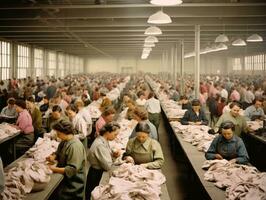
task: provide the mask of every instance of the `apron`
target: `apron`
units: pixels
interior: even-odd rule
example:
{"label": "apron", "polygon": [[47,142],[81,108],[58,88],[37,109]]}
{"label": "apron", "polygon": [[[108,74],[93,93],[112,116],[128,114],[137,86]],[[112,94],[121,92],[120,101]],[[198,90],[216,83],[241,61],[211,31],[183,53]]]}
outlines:
{"label": "apron", "polygon": [[150,142],[148,149],[148,151],[146,152],[141,153],[137,152],[135,152],[133,151],[131,155],[133,158],[136,164],[140,164],[152,162],[153,160],[153,153],[150,152],[153,152],[152,147],[152,142]]}
{"label": "apron", "polygon": [[230,152],[228,152],[226,147],[222,145],[221,141],[220,140],[217,146],[217,151],[224,159],[229,160],[236,158],[237,158],[237,148],[238,140],[235,144],[233,151],[229,153]]}

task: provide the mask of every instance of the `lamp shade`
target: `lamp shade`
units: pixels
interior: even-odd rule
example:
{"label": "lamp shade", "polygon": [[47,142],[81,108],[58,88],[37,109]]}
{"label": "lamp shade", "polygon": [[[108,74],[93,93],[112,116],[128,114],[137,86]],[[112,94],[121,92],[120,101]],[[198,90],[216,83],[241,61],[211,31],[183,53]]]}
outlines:
{"label": "lamp shade", "polygon": [[146,29],[144,34],[147,35],[158,35],[162,34],[162,31],[160,30],[161,29],[155,26],[151,26]]}
{"label": "lamp shade", "polygon": [[215,40],[215,43],[221,43],[228,42],[229,41],[228,37],[224,34],[221,34],[217,36]]}
{"label": "lamp shade", "polygon": [[152,48],[149,47],[145,47],[144,49],[143,47],[143,51],[147,52],[148,51],[152,51]]}
{"label": "lamp shade", "polygon": [[216,46],[217,51],[226,50],[228,49],[227,45],[220,43],[221,44],[217,45],[217,48]]}
{"label": "lamp shade", "polygon": [[169,6],[178,5],[183,3],[182,0],[151,0],[150,3],[154,5],[163,6]]}
{"label": "lamp shade", "polygon": [[157,43],[158,41],[157,37],[153,36],[149,36],[145,38],[145,43]]}
{"label": "lamp shade", "polygon": [[166,14],[162,11],[159,11],[149,17],[148,22],[148,23],[155,24],[167,24],[172,22],[171,18]]}
{"label": "lamp shade", "polygon": [[260,35],[256,34],[252,34],[252,35],[248,37],[246,41],[249,42],[262,42],[263,40],[263,39]]}
{"label": "lamp shade", "polygon": [[155,47],[155,44],[153,43],[144,43],[144,45],[142,46],[147,47]]}
{"label": "lamp shade", "polygon": [[246,46],[246,42],[242,39],[238,39],[234,41],[233,41],[232,45],[235,46]]}

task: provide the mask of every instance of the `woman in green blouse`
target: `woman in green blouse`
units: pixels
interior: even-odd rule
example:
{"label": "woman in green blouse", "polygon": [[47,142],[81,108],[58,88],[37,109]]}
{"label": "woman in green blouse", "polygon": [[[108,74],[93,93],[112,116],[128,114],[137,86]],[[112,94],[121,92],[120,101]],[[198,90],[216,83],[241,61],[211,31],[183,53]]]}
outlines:
{"label": "woman in green blouse", "polygon": [[86,153],[83,145],[80,140],[74,137],[74,129],[70,121],[61,120],[52,127],[56,131],[57,135],[62,141],[59,145],[56,154],[51,155],[46,159],[51,162],[56,161],[57,159],[58,163],[56,167],[51,164],[50,169],[55,173],[59,173],[64,175],[64,179],[62,185],[59,190],[58,199],[63,200],[81,200],[84,198],[85,176],[86,178],[85,171]]}
{"label": "woman in green blouse", "polygon": [[157,169],[161,168],[164,162],[164,158],[162,150],[160,145],[157,140],[153,139],[149,137],[150,129],[149,125],[147,123],[143,122],[139,122],[137,126],[136,127],[136,137],[130,139],[127,144],[126,151],[123,156],[123,159],[127,161],[128,162],[135,162],[133,163],[142,165],[147,168],[152,169]]}

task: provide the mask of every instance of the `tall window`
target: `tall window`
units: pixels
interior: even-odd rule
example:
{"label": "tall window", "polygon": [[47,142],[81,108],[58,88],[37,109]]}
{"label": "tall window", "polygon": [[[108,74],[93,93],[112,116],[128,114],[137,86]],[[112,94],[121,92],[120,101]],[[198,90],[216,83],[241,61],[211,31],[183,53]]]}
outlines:
{"label": "tall window", "polygon": [[83,73],[84,68],[83,59],[81,58],[79,58],[79,73]]}
{"label": "tall window", "polygon": [[10,71],[11,67],[10,60],[10,51],[11,53],[10,47],[10,43],[4,41],[0,41],[0,64],[1,80],[5,80],[10,78]]}
{"label": "tall window", "polygon": [[65,75],[71,74],[70,73],[70,62],[69,55],[66,55],[65,62]]}
{"label": "tall window", "polygon": [[64,77],[64,73],[65,63],[65,56],[63,54],[59,54],[58,57],[58,76],[60,77]]}
{"label": "tall window", "polygon": [[74,56],[70,56],[69,61],[70,65],[69,66],[69,73],[71,74],[75,74],[75,57]]}
{"label": "tall window", "polygon": [[233,61],[233,69],[234,71],[239,70],[243,69],[242,68],[241,59],[239,58],[234,58]]}
{"label": "tall window", "polygon": [[18,68],[17,75],[19,79],[22,78],[26,78],[28,73],[30,57],[29,56],[29,48],[25,46],[21,45],[18,45],[18,60],[17,58],[18,63],[17,63]]}
{"label": "tall window", "polygon": [[49,52],[48,55],[48,75],[51,76],[56,76],[56,53],[52,52]]}
{"label": "tall window", "polygon": [[252,56],[246,56],[245,59],[245,70],[252,70],[253,68]]}
{"label": "tall window", "polygon": [[44,53],[42,49],[34,49],[34,63],[35,75],[39,77],[42,77],[44,74],[44,70],[43,72],[44,66]]}

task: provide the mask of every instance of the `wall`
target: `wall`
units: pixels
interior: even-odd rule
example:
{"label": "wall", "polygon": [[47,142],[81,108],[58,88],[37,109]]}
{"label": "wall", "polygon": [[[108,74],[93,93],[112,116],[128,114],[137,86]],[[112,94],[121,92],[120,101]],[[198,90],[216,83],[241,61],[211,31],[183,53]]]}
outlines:
{"label": "wall", "polygon": [[104,58],[87,58],[86,61],[86,68],[85,68],[87,73],[105,72],[120,73],[126,72],[127,73],[135,73],[139,71],[145,72],[149,72],[157,74],[160,70],[161,62],[160,58],[152,58],[152,57],[145,60],[141,60],[140,58],[128,57],[123,58],[112,59]]}
{"label": "wall", "polygon": [[[218,55],[212,54],[204,54],[200,56],[200,73],[203,74],[217,74],[218,69],[220,72],[220,74],[224,74],[227,73],[227,58],[222,54]],[[185,73],[194,73],[194,57],[190,57],[192,58],[186,58],[185,61]]]}

